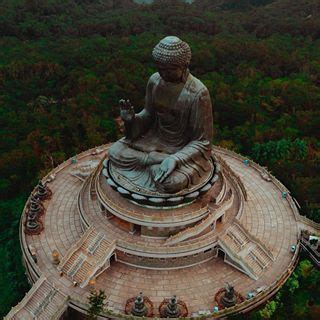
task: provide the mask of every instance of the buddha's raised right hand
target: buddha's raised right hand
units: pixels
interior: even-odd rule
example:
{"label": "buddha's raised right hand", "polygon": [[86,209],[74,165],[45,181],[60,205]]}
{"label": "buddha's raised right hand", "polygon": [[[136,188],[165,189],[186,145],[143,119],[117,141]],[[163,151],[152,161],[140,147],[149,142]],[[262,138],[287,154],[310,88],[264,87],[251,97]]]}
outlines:
{"label": "buddha's raised right hand", "polygon": [[135,117],[134,107],[131,104],[129,100],[122,99],[120,100],[119,101],[120,111],[120,115],[121,117],[124,122],[131,122]]}

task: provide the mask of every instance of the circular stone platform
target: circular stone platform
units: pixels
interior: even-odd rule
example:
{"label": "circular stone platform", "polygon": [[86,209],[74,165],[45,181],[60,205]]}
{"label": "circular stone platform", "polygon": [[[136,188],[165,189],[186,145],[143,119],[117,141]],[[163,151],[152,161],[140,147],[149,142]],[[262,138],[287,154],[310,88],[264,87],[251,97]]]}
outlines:
{"label": "circular stone platform", "polygon": [[[250,293],[252,298],[231,308],[212,313],[211,317],[219,317],[229,313],[246,312],[262,303],[277,291],[291,273],[296,262],[298,250],[294,253],[290,252],[291,245],[297,245],[300,231],[297,211],[289,194],[283,197],[284,186],[261,167],[228,150],[213,146],[213,152],[220,166],[219,178],[210,190],[187,206],[170,210],[144,208],[126,199],[108,185],[103,171],[103,162],[106,158],[109,144],[85,152],[63,163],[42,180],[51,180],[47,185],[52,191],[52,198],[43,202],[45,213],[42,217],[44,228],[40,235],[27,235],[24,231],[25,211],[22,217],[20,233],[24,259],[29,278],[34,284],[33,295],[47,283],[65,297],[69,296],[70,300],[65,299],[63,305],[85,314],[87,298],[92,287],[106,291],[108,303],[106,318],[121,318],[125,310],[126,301],[140,292],[149,297],[154,306],[155,316],[162,301],[175,295],[186,303],[190,316],[200,315],[204,312],[212,312],[216,304],[214,296],[228,281],[244,298]],[[82,175],[81,165],[88,168],[90,164],[95,164],[92,174],[87,177]],[[52,264],[52,253],[54,249],[58,251],[61,260],[59,265]],[[56,308],[63,308],[61,303],[55,302]],[[23,312],[23,303],[17,312]]]}
{"label": "circular stone platform", "polygon": [[218,180],[219,167],[215,161],[214,157],[209,158],[210,168],[209,172],[199,184],[188,189],[184,189],[174,195],[170,194],[163,194],[138,187],[126,178],[123,176],[118,175],[114,172],[110,163],[107,158],[103,163],[103,168],[102,173],[105,177],[108,185],[109,185],[124,197],[130,200],[136,204],[140,204],[143,206],[165,209],[189,204],[199,197],[209,191],[214,184]]}

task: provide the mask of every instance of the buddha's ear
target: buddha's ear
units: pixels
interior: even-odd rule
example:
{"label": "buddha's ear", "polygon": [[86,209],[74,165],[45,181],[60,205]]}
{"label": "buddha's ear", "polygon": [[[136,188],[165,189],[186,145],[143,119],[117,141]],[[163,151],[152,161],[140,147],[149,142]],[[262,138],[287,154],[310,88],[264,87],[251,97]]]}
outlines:
{"label": "buddha's ear", "polygon": [[186,66],[183,71],[182,78],[182,82],[186,82],[189,75],[189,71],[190,73],[188,66]]}

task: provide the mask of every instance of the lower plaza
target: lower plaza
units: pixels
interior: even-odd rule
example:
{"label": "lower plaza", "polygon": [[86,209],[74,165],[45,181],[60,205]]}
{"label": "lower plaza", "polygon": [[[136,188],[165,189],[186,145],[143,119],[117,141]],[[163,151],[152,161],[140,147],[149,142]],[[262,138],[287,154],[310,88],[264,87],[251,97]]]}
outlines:
{"label": "lower plaza", "polygon": [[[21,219],[20,237],[26,271],[32,287],[23,300],[11,310],[5,319],[58,319],[62,318],[83,319],[88,309],[88,296],[92,288],[103,290],[107,297],[107,305],[100,319],[117,319],[125,317],[127,300],[141,293],[152,302],[153,308],[151,315],[160,318],[159,307],[164,300],[175,296],[186,304],[189,317],[202,316],[206,314],[208,318],[218,318],[231,313],[245,313],[259,306],[273,296],[290,275],[298,259],[300,233],[302,229],[316,230],[317,225],[299,215],[295,202],[286,188],[262,167],[231,151],[213,146],[213,155],[216,168],[209,191],[191,193],[189,202],[172,206],[149,205],[151,200],[141,196],[126,194],[126,190],[117,187],[110,177],[108,170],[108,144],[84,152],[66,161],[47,175],[33,193],[44,193],[42,200],[32,209],[32,195],[28,200]],[[217,294],[227,283],[232,286],[242,300],[229,308],[222,308],[217,299]],[[30,210],[41,210],[38,222],[33,224],[29,220]]]}

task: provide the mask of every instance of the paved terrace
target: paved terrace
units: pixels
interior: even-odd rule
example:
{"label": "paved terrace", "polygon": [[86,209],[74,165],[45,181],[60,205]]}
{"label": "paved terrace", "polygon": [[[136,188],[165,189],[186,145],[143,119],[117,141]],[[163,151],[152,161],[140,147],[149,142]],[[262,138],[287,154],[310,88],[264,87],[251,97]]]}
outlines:
{"label": "paved terrace", "polygon": [[[115,262],[102,275],[97,278],[96,287],[105,290],[111,307],[123,313],[126,300],[141,291],[153,301],[156,309],[162,300],[175,294],[187,303],[190,314],[202,310],[212,310],[214,304],[214,295],[227,281],[234,285],[237,291],[245,296],[248,292],[264,286],[268,287],[282,275],[288,268],[292,261],[293,256],[290,250],[291,245],[296,244],[298,239],[299,224],[296,220],[297,216],[288,200],[282,198],[280,188],[272,182],[265,181],[256,169],[243,163],[243,159],[223,150],[215,150],[241,178],[247,191],[248,201],[244,203],[244,210],[239,220],[241,224],[253,236],[263,243],[272,253],[275,260],[259,277],[256,281],[223,262],[220,258],[214,259],[196,266],[185,269],[160,271],[134,268]],[[62,166],[56,174],[56,178],[49,185],[53,193],[52,199],[45,202],[46,212],[44,216],[44,231],[38,236],[25,236],[26,244],[36,247],[38,260],[38,266],[42,274],[58,288],[64,295],[70,295],[72,299],[85,302],[90,288],[73,287],[72,282],[65,277],[60,277],[56,268],[51,262],[51,255],[53,250],[58,250],[61,256],[65,255],[70,247],[80,238],[83,233],[77,207],[77,198],[83,182],[71,174],[75,165],[69,161]],[[78,157],[79,164],[92,160],[102,159],[104,152],[93,156],[89,150]],[[88,203],[87,210],[94,210],[97,215],[97,224],[101,218],[99,211],[95,203]],[[122,231],[114,230],[115,234]]]}

